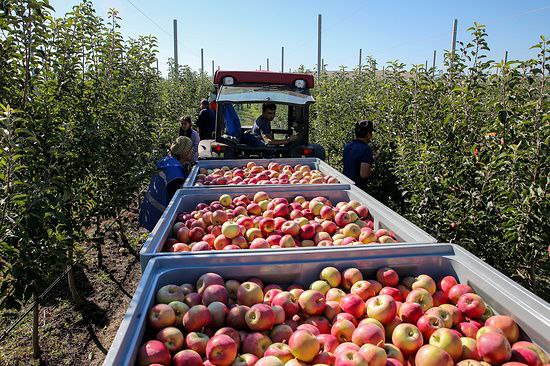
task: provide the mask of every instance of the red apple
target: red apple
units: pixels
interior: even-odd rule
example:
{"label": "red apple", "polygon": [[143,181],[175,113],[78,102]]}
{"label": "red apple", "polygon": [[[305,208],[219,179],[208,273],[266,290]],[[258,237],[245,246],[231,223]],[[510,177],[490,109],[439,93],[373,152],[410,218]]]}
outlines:
{"label": "red apple", "polygon": [[298,330],[292,334],[289,341],[289,345],[293,356],[297,359],[301,361],[308,362],[312,361],[319,351],[320,349],[320,344],[316,337],[310,332],[306,330]]}
{"label": "red apple", "polygon": [[201,356],[196,352],[190,349],[186,349],[179,352],[173,357],[172,364],[174,366],[203,366],[203,362]]}
{"label": "red apple", "polygon": [[198,332],[189,332],[185,338],[185,343],[188,349],[190,349],[202,356],[206,356],[206,347],[208,342],[210,338],[205,334]]}
{"label": "red apple", "polygon": [[384,344],[385,336],[384,331],[379,327],[373,324],[366,323],[357,327],[353,332],[352,337],[352,342],[360,346],[368,343],[373,345],[380,346]]}
{"label": "red apple", "polygon": [[368,299],[373,297],[376,296],[375,287],[373,284],[368,281],[360,280],[359,280],[352,285],[350,292],[357,295],[364,301],[368,300]]}
{"label": "red apple", "polygon": [[209,286],[203,291],[202,296],[202,301],[203,305],[207,306],[213,302],[220,302],[224,304],[228,302],[229,295],[227,290],[223,284],[221,285],[214,284]]}
{"label": "red apple", "polygon": [[426,290],[422,288],[416,288],[418,289],[413,289],[408,295],[406,299],[406,302],[411,302],[418,303],[422,308],[424,312],[433,306],[433,299],[430,293]]}
{"label": "red apple", "polygon": [[211,316],[211,320],[209,324],[210,327],[215,329],[223,327],[225,323],[225,320],[229,310],[225,304],[217,301],[209,304],[208,307]]}
{"label": "red apple", "polygon": [[399,281],[399,277],[397,273],[394,269],[388,267],[384,267],[377,270],[376,274],[376,278],[378,282],[379,282],[384,286],[388,286],[393,287],[397,286],[397,285]]}
{"label": "red apple", "polygon": [[406,323],[416,324],[419,318],[423,315],[423,311],[421,306],[417,303],[409,302],[405,302],[400,306],[398,313],[399,317]]}
{"label": "red apple", "polygon": [[386,366],[387,356],[385,351],[383,348],[366,343],[360,348],[359,352],[368,363],[369,366]]}
{"label": "red apple", "polygon": [[275,296],[272,301],[272,306],[276,305],[281,306],[284,310],[287,318],[291,317],[296,314],[297,314],[299,309],[299,305],[295,297],[291,293],[287,291],[283,291]]}
{"label": "red apple", "polygon": [[340,301],[340,306],[343,311],[352,315],[356,318],[359,318],[363,316],[365,312],[365,303],[362,298],[355,294],[348,294],[343,297]]}
{"label": "red apple", "polygon": [[177,319],[174,311],[170,305],[164,304],[157,304],[150,309],[148,313],[148,322],[151,327],[156,330],[175,325]]}
{"label": "red apple", "polygon": [[510,343],[511,344],[515,343],[519,337],[519,328],[515,321],[511,317],[502,315],[496,315],[488,318],[485,323],[486,326],[492,326],[497,328],[501,330],[504,334]]}
{"label": "red apple", "polygon": [[485,303],[479,295],[471,293],[466,293],[461,295],[457,303],[458,308],[466,317],[476,319],[481,317],[484,313],[486,309]]}
{"label": "red apple", "polygon": [[455,285],[458,284],[458,283],[455,277],[451,276],[446,276],[440,280],[438,284],[438,288],[446,294],[448,294],[449,290]]}
{"label": "red apple", "polygon": [[245,320],[245,316],[250,307],[243,305],[237,305],[231,308],[226,316],[226,324],[230,327],[234,328],[238,330],[248,328]]}
{"label": "red apple", "polygon": [[212,285],[222,285],[222,287],[225,283],[222,277],[219,275],[215,273],[206,273],[202,275],[201,275],[197,281],[196,287],[199,294],[202,295],[206,288]]}
{"label": "red apple", "polygon": [[230,337],[224,334],[220,334],[213,337],[209,340],[207,345],[206,352],[206,356],[208,360],[214,365],[219,366],[229,366],[235,359],[237,355],[237,345],[235,341]]}
{"label": "red apple", "polygon": [[354,324],[350,321],[346,319],[340,319],[333,323],[331,330],[331,335],[337,338],[339,342],[350,342],[352,339],[352,335],[356,328]]}
{"label": "red apple", "polygon": [[421,332],[425,340],[429,340],[431,336],[437,329],[444,328],[444,324],[442,320],[438,317],[434,315],[422,315],[417,322],[417,326]]}
{"label": "red apple", "polygon": [[247,353],[251,353],[259,358],[263,357],[266,350],[272,343],[271,339],[265,335],[261,333],[257,332],[253,332],[246,335],[243,341],[242,348],[242,352]]}
{"label": "red apple", "polygon": [[238,287],[237,297],[239,304],[250,306],[264,302],[263,301],[264,295],[262,289],[258,284],[251,282],[244,282]]}
{"label": "red apple", "polygon": [[493,364],[501,364],[511,359],[511,348],[510,344],[504,335],[496,332],[489,332],[481,335],[477,340],[477,348],[480,356],[483,361]]}
{"label": "red apple", "polygon": [[379,321],[383,324],[386,324],[392,321],[396,315],[397,311],[396,303],[394,299],[387,295],[379,295],[368,300],[367,305],[367,313],[368,317],[373,318]]}
{"label": "red apple", "polygon": [[471,287],[465,284],[458,284],[450,288],[448,293],[448,297],[450,301],[454,304],[456,304],[461,296],[466,293],[473,293],[473,291]]}
{"label": "red apple", "polygon": [[481,359],[477,350],[477,345],[476,340],[471,338],[466,337],[462,337],[460,338],[462,347],[461,359],[470,359],[478,361]]}
{"label": "red apple", "polygon": [[451,313],[449,311],[444,308],[440,307],[434,307],[429,309],[424,313],[427,315],[434,315],[440,318],[443,322],[445,328],[451,328],[453,325],[453,317]]}
{"label": "red apple", "polygon": [[138,353],[138,364],[141,366],[145,366],[153,364],[158,364],[168,366],[170,366],[171,360],[171,356],[169,351],[165,345],[161,342],[157,340],[151,340],[146,343],[139,348]]}
{"label": "red apple", "polygon": [[320,343],[321,350],[332,353],[336,350],[336,348],[339,344],[339,343],[336,337],[330,334],[319,334],[317,337]]}
{"label": "red apple", "polygon": [[289,341],[290,337],[293,333],[293,329],[287,324],[278,324],[280,325],[275,325],[271,331],[270,330],[269,336],[273,342],[280,343]]}
{"label": "red apple", "polygon": [[446,328],[442,328],[434,331],[429,339],[429,344],[437,347],[445,351],[452,357],[455,362],[459,361],[462,355],[462,344],[460,336],[456,335],[452,330]]}
{"label": "red apple", "polygon": [[392,341],[394,345],[398,347],[405,356],[411,355],[417,352],[423,344],[423,337],[419,329],[415,325],[404,323],[396,326],[391,336]]}
{"label": "red apple", "polygon": [[545,364],[550,363],[550,359],[546,353],[538,346],[530,342],[524,341],[521,341],[514,343],[512,347],[514,349],[527,348],[535,352],[538,356],[541,361],[541,363]]}
{"label": "red apple", "polygon": [[183,324],[185,328],[188,332],[196,331],[208,326],[211,321],[211,317],[210,312],[206,306],[202,305],[196,305],[191,307],[188,312],[184,315],[183,320]]}
{"label": "red apple", "polygon": [[416,366],[453,366],[454,364],[452,357],[445,351],[435,346],[431,345],[425,345],[420,348],[416,354],[414,361]]}
{"label": "red apple", "polygon": [[322,314],[326,306],[326,301],[324,296],[321,292],[314,290],[306,290],[299,296],[298,302],[301,308],[306,314],[313,315],[317,315]]}
{"label": "red apple", "polygon": [[353,285],[354,284],[359,281],[364,279],[360,271],[356,268],[347,268],[343,273],[343,280],[342,285],[345,290],[350,290]]}
{"label": "red apple", "polygon": [[178,328],[172,327],[166,327],[158,332],[156,338],[159,341],[163,342],[167,349],[172,353],[174,353],[182,349],[184,344],[184,337],[182,333]]}
{"label": "red apple", "polygon": [[283,364],[289,361],[294,358],[288,345],[283,343],[272,343],[266,350],[264,354],[264,357],[271,356],[273,356],[280,360]]}
{"label": "red apple", "polygon": [[270,305],[264,304],[255,304],[248,310],[245,316],[245,320],[249,328],[254,331],[263,331],[271,329],[275,323],[275,316],[273,311]]}

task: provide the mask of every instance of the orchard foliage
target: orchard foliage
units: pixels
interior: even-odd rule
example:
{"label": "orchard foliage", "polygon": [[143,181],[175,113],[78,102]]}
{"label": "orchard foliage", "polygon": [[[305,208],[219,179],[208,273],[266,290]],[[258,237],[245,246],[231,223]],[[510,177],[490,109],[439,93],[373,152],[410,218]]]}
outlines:
{"label": "orchard foliage", "polygon": [[74,251],[78,252],[83,242],[89,240],[84,229],[97,226],[104,219],[114,217],[122,210],[128,208],[132,199],[153,174],[157,160],[166,153],[166,146],[177,136],[179,114],[196,111],[201,97],[207,95],[208,81],[183,66],[177,73],[172,70],[169,79],[162,79],[155,67],[157,45],[154,37],[148,36],[125,40],[120,33],[120,18],[113,8],[105,20],[97,15],[89,1],[84,1],[63,17],[55,18],[47,0],[13,0],[0,2],[0,183],[0,306],[17,307],[33,293],[41,290],[67,265]]}
{"label": "orchard foliage", "polygon": [[348,72],[344,69],[334,74],[323,73],[317,89],[313,130],[315,141],[325,146],[330,164],[341,167],[343,146],[351,139],[354,123],[362,118],[375,121],[374,146],[376,160],[370,193],[399,211],[440,240],[458,243],[486,261],[542,295],[547,288],[549,276],[550,214],[549,210],[550,140],[549,93],[548,74],[550,70],[548,49],[550,42],[543,37],[533,47],[539,52],[536,59],[503,63],[488,60],[485,27],[476,23],[471,29],[472,41],[461,44],[455,55],[446,54],[446,69],[439,73],[420,65],[408,70],[398,62],[389,63],[381,74],[372,60],[362,69]]}

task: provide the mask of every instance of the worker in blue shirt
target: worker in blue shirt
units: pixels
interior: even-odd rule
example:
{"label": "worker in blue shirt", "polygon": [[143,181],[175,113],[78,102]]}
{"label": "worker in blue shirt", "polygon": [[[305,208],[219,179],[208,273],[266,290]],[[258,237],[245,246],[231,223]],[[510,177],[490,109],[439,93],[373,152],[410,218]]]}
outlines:
{"label": "worker in blue shirt", "polygon": [[364,190],[366,187],[368,179],[371,175],[374,162],[372,148],[367,144],[372,140],[373,130],[374,130],[372,121],[358,121],[355,126],[355,139],[345,145],[343,156],[344,167],[343,171],[344,175],[353,180],[358,187]]}
{"label": "worker in blue shirt", "polygon": [[154,228],[176,191],[181,187],[188,175],[188,164],[191,162],[193,154],[193,142],[187,136],[179,136],[170,148],[169,154],[160,160],[157,164],[158,173],[153,176],[140,208],[140,212],[139,219],[140,225],[150,231]]}
{"label": "worker in blue shirt", "polygon": [[271,122],[275,119],[277,105],[273,103],[264,103],[262,106],[262,113],[256,120],[251,130],[241,136],[241,143],[246,144],[252,147],[263,147],[267,145],[277,146],[289,144],[297,140],[299,136],[295,135],[291,135],[289,138],[282,140],[275,140],[273,134],[271,127]]}

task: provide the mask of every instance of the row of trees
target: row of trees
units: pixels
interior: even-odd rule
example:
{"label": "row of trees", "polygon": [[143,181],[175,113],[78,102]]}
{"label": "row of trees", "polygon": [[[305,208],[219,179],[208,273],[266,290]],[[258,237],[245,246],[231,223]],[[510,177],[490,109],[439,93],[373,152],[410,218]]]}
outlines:
{"label": "row of trees", "polygon": [[548,46],[550,42],[543,37],[532,47],[538,51],[538,58],[520,61],[496,62],[487,59],[486,31],[483,25],[475,24],[470,30],[472,40],[461,44],[456,54],[446,54],[445,69],[434,75],[435,71],[420,65],[408,70],[399,62],[388,63],[382,76],[372,58],[363,69],[322,75],[317,90],[313,131],[315,140],[326,147],[330,164],[341,167],[343,145],[352,138],[353,125],[359,119],[370,119],[375,122],[374,145],[376,160],[375,175],[371,183],[370,192],[442,241],[451,241],[459,244],[536,292],[548,298],[550,226],[549,198],[550,156],[550,130],[548,74],[550,70]]}
{"label": "row of trees", "polygon": [[[98,16],[89,1],[84,1],[63,17],[55,18],[47,0],[15,0],[0,2],[0,287],[0,308],[18,308],[41,292],[51,281],[83,252],[85,242],[96,244],[99,266],[102,259],[101,246],[103,235],[100,224],[105,219],[115,217],[130,206],[135,196],[152,175],[157,160],[166,153],[166,147],[176,136],[178,116],[196,111],[201,97],[207,94],[210,82],[187,67],[171,68],[169,79],[162,78],[154,66],[156,60],[157,46],[155,38],[150,36],[124,40],[120,32],[120,19],[115,9],[110,11],[107,21]],[[75,302],[82,302],[70,271],[69,282]]]}

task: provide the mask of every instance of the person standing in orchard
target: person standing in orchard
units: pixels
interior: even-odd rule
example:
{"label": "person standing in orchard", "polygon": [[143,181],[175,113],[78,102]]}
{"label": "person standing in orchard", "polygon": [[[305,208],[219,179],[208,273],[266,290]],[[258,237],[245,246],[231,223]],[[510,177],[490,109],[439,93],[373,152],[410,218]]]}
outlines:
{"label": "person standing in orchard", "polygon": [[156,166],[158,171],[152,178],[146,194],[140,208],[139,221],[141,226],[150,231],[154,228],[168,204],[177,190],[181,187],[188,175],[186,167],[192,158],[193,150],[193,143],[189,137],[181,136],[170,146],[169,154],[160,160]]}
{"label": "person standing in orchard", "polygon": [[213,139],[213,133],[215,132],[215,128],[216,118],[215,113],[209,106],[208,100],[204,99],[201,102],[201,108],[196,122],[201,140]]}
{"label": "person standing in orchard", "polygon": [[372,149],[369,145],[369,143],[372,139],[374,129],[372,121],[368,121],[360,121],[355,124],[355,139],[345,145],[343,156],[344,165],[343,174],[354,181],[357,186],[364,190],[366,187],[368,180],[372,173],[372,169],[374,161]]}
{"label": "person standing in orchard", "polygon": [[198,159],[198,148],[200,141],[199,133],[192,128],[192,120],[190,116],[182,116],[180,119],[180,123],[179,136],[185,136],[191,139],[193,144],[192,163],[196,162]]}

